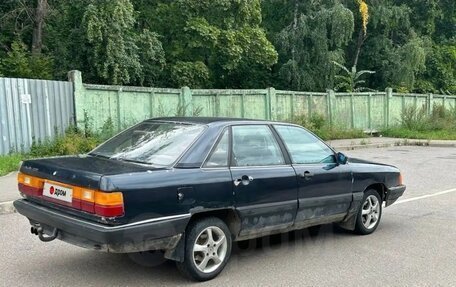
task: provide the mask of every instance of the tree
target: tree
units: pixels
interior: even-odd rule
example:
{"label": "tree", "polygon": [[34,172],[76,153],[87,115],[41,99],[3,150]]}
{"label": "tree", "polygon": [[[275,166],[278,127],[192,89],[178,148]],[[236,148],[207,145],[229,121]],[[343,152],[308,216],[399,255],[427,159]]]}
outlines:
{"label": "tree", "polygon": [[[0,6],[0,62],[2,62],[0,66],[1,73],[5,76],[9,77],[36,78],[48,79],[52,78],[53,64],[52,58],[47,55],[42,55],[41,51],[43,47],[41,41],[35,50],[30,48],[33,42],[32,39],[40,42],[40,37],[34,33],[34,21],[39,17],[34,5],[41,5],[48,7],[45,0],[36,1],[7,0]],[[44,24],[44,15],[42,15],[40,27],[42,28]],[[30,50],[35,51],[30,54]]]}
{"label": "tree", "polygon": [[368,6],[364,0],[357,0],[359,7],[359,12],[361,17],[362,23],[361,27],[359,29],[357,44],[356,50],[353,62],[353,66],[355,70],[358,63],[359,55],[360,55],[362,46],[367,36],[367,28],[369,17],[369,13]]}
{"label": "tree", "polygon": [[[102,79],[107,83],[114,84],[126,84],[136,82],[144,82],[144,71],[141,62],[141,58],[147,61],[148,65],[147,70],[147,74],[155,72],[150,66],[151,62],[162,63],[164,55],[159,41],[156,34],[145,30],[140,34],[135,33],[134,28],[135,22],[133,6],[129,0],[116,0],[112,1],[105,0],[101,1],[94,1],[88,5],[83,17],[83,27],[87,41],[91,48],[88,52],[89,59],[96,71],[96,75]],[[151,50],[140,52],[138,44]]]}
{"label": "tree", "polygon": [[45,19],[48,13],[49,9],[47,0],[36,0],[36,9],[34,10],[33,21],[32,54],[41,54],[42,50],[43,42],[43,28],[45,23]]}
{"label": "tree", "polygon": [[175,1],[159,1],[153,4],[146,1],[135,1],[136,8],[144,12],[138,17],[140,25],[153,29],[161,35],[164,48],[167,52],[167,68],[162,79],[165,84],[171,86],[179,86],[184,84],[194,87],[240,88],[255,87],[261,82],[267,82],[264,77],[268,75],[270,68],[277,60],[277,54],[273,46],[268,40],[264,31],[260,26],[261,22],[261,9],[259,0],[246,1],[230,0],[179,0]]}
{"label": "tree", "polygon": [[179,87],[185,85],[196,88],[261,88],[271,86],[281,89],[324,91],[341,83],[349,75],[332,61],[346,66],[350,74],[353,66],[358,70],[377,71],[362,79],[366,81],[362,86],[380,90],[389,87],[403,91],[455,93],[456,1],[450,0],[253,0],[246,1],[234,0],[85,0],[71,1],[49,0],[2,0],[0,6],[0,73],[8,77],[22,77],[66,79],[68,70],[78,69],[83,72],[85,81],[93,83]]}
{"label": "tree", "polygon": [[317,7],[311,3],[302,3],[301,1],[295,0],[293,10],[293,18],[292,22],[277,34],[275,43],[279,48],[279,52],[283,63],[278,71],[279,76],[282,82],[277,85],[282,88],[300,90],[318,90],[320,91],[333,86],[335,73],[333,61],[344,63],[345,59],[344,50],[351,39],[354,28],[354,20],[353,13],[343,5],[339,3],[332,5],[328,4]]}
{"label": "tree", "polygon": [[52,78],[52,61],[48,57],[40,55],[33,54],[29,52],[27,46],[18,39],[11,44],[11,50],[7,54],[5,58],[0,61],[0,73],[10,77],[27,78],[50,79]]}
{"label": "tree", "polygon": [[426,70],[421,74],[420,74],[416,84],[418,92],[429,92],[445,94],[456,94],[456,38],[455,40],[440,44],[441,45],[434,44],[430,53],[426,59]]}
{"label": "tree", "polygon": [[408,5],[396,5],[394,1],[388,0],[383,1],[375,0],[371,0],[369,8],[370,14],[369,35],[363,45],[363,53],[359,60],[360,65],[366,69],[377,71],[377,73],[368,79],[368,86],[378,89],[383,89],[387,87],[391,87],[405,91],[413,91],[417,76],[425,70],[426,50],[426,42],[423,37],[417,34],[410,19],[411,9]]}

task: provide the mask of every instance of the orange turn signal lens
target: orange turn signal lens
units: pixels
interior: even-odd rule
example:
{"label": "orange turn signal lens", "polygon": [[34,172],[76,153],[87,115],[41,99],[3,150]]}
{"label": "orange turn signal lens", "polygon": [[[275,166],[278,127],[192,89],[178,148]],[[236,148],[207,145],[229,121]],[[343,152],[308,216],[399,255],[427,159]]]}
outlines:
{"label": "orange turn signal lens", "polygon": [[21,184],[31,187],[38,188],[43,188],[44,184],[44,180],[43,179],[28,175],[21,173],[19,173],[18,176],[18,183]]}
{"label": "orange turn signal lens", "polygon": [[97,192],[99,191],[95,192],[95,204],[104,205],[123,205],[123,194],[120,192],[107,193],[103,192]]}

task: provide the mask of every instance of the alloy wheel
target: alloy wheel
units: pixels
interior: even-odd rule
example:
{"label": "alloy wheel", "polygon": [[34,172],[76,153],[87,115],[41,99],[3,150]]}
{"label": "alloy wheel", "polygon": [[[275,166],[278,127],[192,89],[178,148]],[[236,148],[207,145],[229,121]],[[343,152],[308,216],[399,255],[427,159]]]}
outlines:
{"label": "alloy wheel", "polygon": [[369,195],[363,203],[361,215],[362,215],[362,222],[365,228],[367,229],[371,229],[375,227],[379,219],[380,213],[380,205],[379,201],[377,197],[373,195]]}
{"label": "alloy wheel", "polygon": [[198,270],[204,273],[210,273],[216,270],[223,262],[226,256],[228,246],[227,239],[223,231],[219,227],[211,226],[204,229],[197,237],[193,247],[193,259],[194,263]]}

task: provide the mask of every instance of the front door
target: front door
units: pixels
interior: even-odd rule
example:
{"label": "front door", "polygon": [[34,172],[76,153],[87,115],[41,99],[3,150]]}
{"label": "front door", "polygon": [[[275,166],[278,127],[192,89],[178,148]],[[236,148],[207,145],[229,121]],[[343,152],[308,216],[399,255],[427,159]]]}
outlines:
{"label": "front door", "polygon": [[297,181],[294,169],[291,165],[287,164],[281,148],[270,127],[266,125],[239,125],[232,127],[232,141],[231,172],[233,183],[233,191],[235,195],[235,206],[241,217],[241,230],[240,235],[247,237],[287,228],[293,224],[297,210]]}
{"label": "front door", "polygon": [[282,139],[287,149],[292,161],[297,177],[299,187],[298,194],[299,205],[296,220],[296,227],[304,227],[318,224],[322,224],[342,220],[347,214],[353,199],[352,188],[352,174],[348,165],[338,164],[335,157],[334,151],[319,139],[304,129],[296,126],[278,125],[274,125],[275,128]]}

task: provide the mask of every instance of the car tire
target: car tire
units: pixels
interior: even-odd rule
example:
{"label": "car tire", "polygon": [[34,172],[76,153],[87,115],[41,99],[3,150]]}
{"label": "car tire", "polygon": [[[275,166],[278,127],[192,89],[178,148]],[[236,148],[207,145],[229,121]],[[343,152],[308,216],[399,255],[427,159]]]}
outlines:
{"label": "car tire", "polygon": [[382,213],[382,202],[381,198],[379,194],[376,190],[370,189],[365,192],[362,201],[361,205],[359,209],[355,225],[355,233],[362,235],[367,235],[373,233],[377,228],[380,222]]}
{"label": "car tire", "polygon": [[206,281],[214,278],[223,270],[229,259],[232,247],[232,239],[230,231],[225,223],[221,219],[214,217],[210,217],[191,222],[186,231],[184,258],[184,262],[177,262],[177,268],[182,274],[191,279],[199,281]]}

